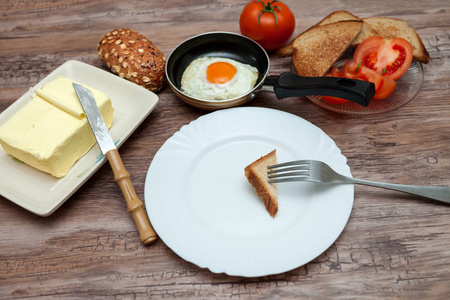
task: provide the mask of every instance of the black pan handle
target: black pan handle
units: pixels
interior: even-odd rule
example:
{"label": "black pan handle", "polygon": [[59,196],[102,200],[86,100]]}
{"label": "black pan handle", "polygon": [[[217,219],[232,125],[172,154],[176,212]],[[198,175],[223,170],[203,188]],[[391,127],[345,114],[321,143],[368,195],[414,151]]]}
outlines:
{"label": "black pan handle", "polygon": [[297,96],[320,95],[337,97],[347,99],[363,106],[367,107],[375,94],[375,85],[370,82],[359,80],[335,77],[305,77],[294,74],[295,73],[286,72],[277,77],[269,76],[264,83],[266,85],[273,85],[276,96],[279,99]]}

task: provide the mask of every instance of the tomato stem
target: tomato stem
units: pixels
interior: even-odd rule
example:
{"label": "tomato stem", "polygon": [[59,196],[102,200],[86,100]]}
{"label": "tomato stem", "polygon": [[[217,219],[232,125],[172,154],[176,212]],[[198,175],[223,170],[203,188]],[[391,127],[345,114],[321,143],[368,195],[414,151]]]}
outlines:
{"label": "tomato stem", "polygon": [[276,26],[278,26],[278,18],[275,9],[276,9],[281,12],[281,8],[279,6],[273,5],[272,4],[276,2],[278,2],[278,0],[269,1],[268,0],[266,5],[262,0],[257,0],[258,2],[262,4],[264,8],[261,10],[258,16],[258,23],[261,27],[260,21],[261,15],[266,12],[274,15],[276,22]]}

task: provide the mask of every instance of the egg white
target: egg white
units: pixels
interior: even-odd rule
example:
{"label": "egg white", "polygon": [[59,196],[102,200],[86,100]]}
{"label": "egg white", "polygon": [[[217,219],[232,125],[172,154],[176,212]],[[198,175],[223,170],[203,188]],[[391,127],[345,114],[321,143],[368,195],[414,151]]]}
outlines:
{"label": "egg white", "polygon": [[[250,91],[255,86],[258,76],[258,71],[255,67],[228,58],[210,57],[206,56],[193,60],[183,73],[181,81],[181,91],[188,95],[199,99],[210,100],[226,100],[236,98],[244,95]],[[237,70],[237,72],[231,80],[223,84],[209,82],[207,78],[206,71],[208,66],[216,62],[226,62],[234,66]]]}

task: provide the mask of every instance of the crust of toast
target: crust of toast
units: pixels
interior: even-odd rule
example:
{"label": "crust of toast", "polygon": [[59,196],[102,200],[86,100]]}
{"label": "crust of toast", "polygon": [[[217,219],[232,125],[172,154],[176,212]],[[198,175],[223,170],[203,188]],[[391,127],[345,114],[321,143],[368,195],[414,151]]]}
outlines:
{"label": "crust of toast", "polygon": [[331,13],[324,18],[315,25],[319,26],[328,24],[341,21],[350,20],[360,20],[360,18],[352,14],[347,11],[342,10],[340,11],[335,11]]}
{"label": "crust of toast", "polygon": [[267,210],[272,217],[274,217],[278,210],[278,201],[277,188],[275,183],[268,183],[267,167],[270,165],[273,165],[277,163],[276,150],[273,151],[262,157],[258,159],[249,165],[244,169],[246,178],[255,190],[258,196],[262,199]]}
{"label": "crust of toast", "polygon": [[363,41],[368,38],[372,36],[377,36],[380,34],[375,30],[366,22],[362,19],[346,11],[336,11],[328,15],[315,26],[320,26],[341,21],[352,20],[359,20],[363,20],[363,26],[362,27],[360,32],[352,42],[350,47],[356,47]]}
{"label": "crust of toast", "polygon": [[320,77],[325,75],[328,71],[337,61],[359,33],[363,25],[362,20],[354,20],[350,21],[341,21],[325,25],[312,27],[294,40],[293,47],[294,51],[293,58],[293,63],[298,75],[309,77]]}
{"label": "crust of toast", "polygon": [[[278,49],[275,53],[277,57],[282,58],[287,57],[291,57],[293,54],[293,44],[295,39],[289,42],[289,43]],[[298,38],[299,36],[295,37]]]}

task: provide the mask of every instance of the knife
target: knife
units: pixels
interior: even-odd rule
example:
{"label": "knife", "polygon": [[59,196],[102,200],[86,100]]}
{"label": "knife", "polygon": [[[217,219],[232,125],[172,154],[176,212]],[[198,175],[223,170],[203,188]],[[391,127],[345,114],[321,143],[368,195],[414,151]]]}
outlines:
{"label": "knife", "polygon": [[109,162],[114,173],[114,178],[120,187],[127,204],[127,209],[133,218],[140,235],[140,240],[144,245],[148,245],[156,241],[157,235],[152,227],[146,214],[143,208],[143,204],[137,195],[130,179],[130,174],[126,169],[116,148],[113,140],[99,110],[96,103],[93,95],[89,89],[74,82],[73,86],[82,106],[88,121],[102,153],[107,156]]}

